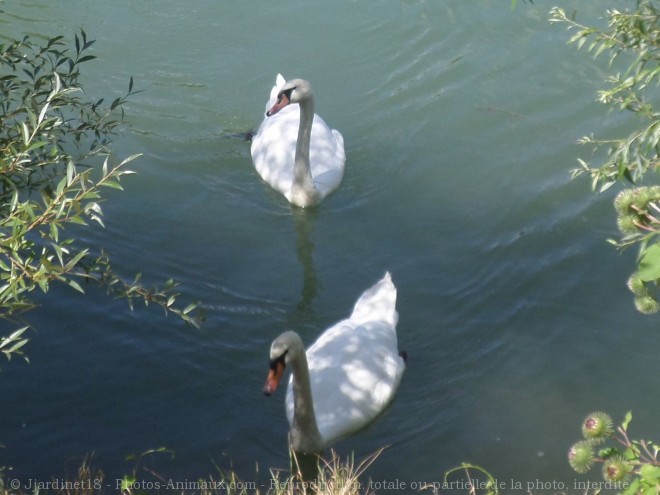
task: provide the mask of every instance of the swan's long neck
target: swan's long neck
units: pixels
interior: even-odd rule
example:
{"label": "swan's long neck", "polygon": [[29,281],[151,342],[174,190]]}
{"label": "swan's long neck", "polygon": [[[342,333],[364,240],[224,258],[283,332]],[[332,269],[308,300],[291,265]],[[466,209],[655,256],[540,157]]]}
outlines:
{"label": "swan's long neck", "polygon": [[303,348],[300,358],[292,363],[293,380],[292,383],[293,389],[294,407],[293,422],[290,429],[289,436],[289,442],[294,451],[306,453],[319,453],[322,449],[322,439],[317,425],[311,389],[309,370],[306,355]]}
{"label": "swan's long neck", "polygon": [[313,97],[310,96],[299,102],[300,112],[300,121],[294,161],[293,178],[291,193],[292,201],[299,206],[309,206],[318,202],[318,193],[314,186],[310,163],[310,153],[311,137],[314,114],[314,106]]}

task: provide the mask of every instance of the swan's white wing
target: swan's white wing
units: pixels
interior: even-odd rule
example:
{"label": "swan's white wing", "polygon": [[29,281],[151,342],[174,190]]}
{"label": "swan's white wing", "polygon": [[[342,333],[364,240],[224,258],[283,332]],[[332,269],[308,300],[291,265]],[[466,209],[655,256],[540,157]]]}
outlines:
{"label": "swan's white wing", "polygon": [[255,168],[262,179],[285,196],[290,193],[293,180],[293,166],[299,121],[299,110],[298,105],[289,105],[273,116],[264,119],[257,133],[252,140],[251,153]]}
{"label": "swan's white wing", "polygon": [[[315,114],[312,129],[310,152],[310,166],[315,187],[320,194],[321,198],[325,197],[337,188],[340,184],[344,175],[345,159],[344,142],[343,137],[339,131],[330,128],[320,116]],[[295,142],[294,144],[294,156],[295,154]]]}
{"label": "swan's white wing", "polygon": [[312,390],[318,427],[324,441],[328,443],[352,433],[364,427],[378,416],[392,399],[401,379],[405,365],[398,353],[397,344],[390,326],[382,322],[371,322],[355,327],[349,321],[334,328],[332,333],[308,351],[308,359],[313,363],[310,367]]}

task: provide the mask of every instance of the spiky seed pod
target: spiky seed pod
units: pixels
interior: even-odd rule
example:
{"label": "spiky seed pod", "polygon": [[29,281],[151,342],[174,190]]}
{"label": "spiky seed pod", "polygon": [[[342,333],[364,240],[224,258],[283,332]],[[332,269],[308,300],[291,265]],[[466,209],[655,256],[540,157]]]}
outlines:
{"label": "spiky seed pod", "polygon": [[649,295],[648,289],[646,287],[643,281],[639,277],[635,272],[633,275],[631,275],[627,282],[627,286],[632,293],[637,296],[643,297]]}
{"label": "spiky seed pod", "polygon": [[574,470],[579,473],[586,473],[592,467],[594,460],[594,448],[592,442],[588,440],[583,440],[574,444],[568,451],[568,459],[569,463]]}
{"label": "spiky seed pod", "polygon": [[614,206],[617,212],[621,215],[626,214],[630,212],[630,208],[635,201],[636,193],[634,189],[625,189],[618,193],[614,201]]}
{"label": "spiky seed pod", "polygon": [[660,309],[660,304],[652,296],[647,294],[648,295],[635,297],[634,301],[636,309],[641,313],[646,314],[652,314],[657,313]]}
{"label": "spiky seed pod", "polygon": [[639,233],[639,228],[636,224],[639,220],[637,215],[633,213],[620,213],[617,219],[617,226],[620,231],[623,235],[633,235]]}
{"label": "spiky seed pod", "polygon": [[606,481],[619,482],[624,482],[632,470],[632,466],[621,456],[613,456],[605,461],[603,468],[603,476]]}
{"label": "spiky seed pod", "polygon": [[658,199],[657,191],[651,187],[641,187],[637,189],[635,204],[641,209],[646,210],[649,202],[653,201]]}
{"label": "spiky seed pod", "polygon": [[611,418],[608,414],[601,412],[593,412],[586,417],[582,425],[582,433],[585,439],[591,440],[593,444],[599,444],[610,438],[613,432],[613,423]]}
{"label": "spiky seed pod", "polygon": [[649,192],[649,203],[654,202],[652,203],[657,203],[660,199],[660,186],[653,186],[648,188]]}

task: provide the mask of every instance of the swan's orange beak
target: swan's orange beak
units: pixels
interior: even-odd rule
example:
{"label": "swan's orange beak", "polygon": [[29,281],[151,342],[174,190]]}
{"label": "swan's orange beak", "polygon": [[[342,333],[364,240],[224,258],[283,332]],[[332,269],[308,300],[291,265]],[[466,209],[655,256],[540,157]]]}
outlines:
{"label": "swan's orange beak", "polygon": [[265,395],[269,396],[275,392],[284,373],[285,365],[283,360],[278,360],[274,362],[269,371],[266,382],[263,388],[263,391]]}
{"label": "swan's orange beak", "polygon": [[270,108],[266,114],[269,117],[275,114],[290,103],[288,96],[283,93],[279,95],[277,102]]}

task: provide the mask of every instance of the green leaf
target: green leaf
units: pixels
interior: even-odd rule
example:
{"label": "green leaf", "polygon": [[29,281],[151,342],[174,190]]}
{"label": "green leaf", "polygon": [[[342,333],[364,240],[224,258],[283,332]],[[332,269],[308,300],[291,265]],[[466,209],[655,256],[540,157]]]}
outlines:
{"label": "green leaf", "polygon": [[48,283],[48,279],[45,277],[40,277],[37,281],[38,286],[39,286],[43,293],[47,293],[49,284]]}
{"label": "green leaf", "polygon": [[79,292],[84,294],[84,291],[82,287],[74,280],[71,279],[67,281],[68,285],[69,285],[73,288]]}
{"label": "green leaf", "polygon": [[598,453],[598,457],[605,459],[616,455],[620,455],[620,451],[617,449],[612,447],[608,447],[608,448],[601,449]]}
{"label": "green leaf", "polygon": [[191,303],[181,312],[185,315],[186,315],[192,311],[197,308],[198,305],[195,303]]}
{"label": "green leaf", "polygon": [[49,108],[49,104],[47,101],[42,108],[39,114],[37,122],[40,124],[42,123]]}
{"label": "green leaf", "polygon": [[77,59],[77,63],[82,63],[88,61],[93,60],[97,58],[97,56],[93,55],[87,55]]}
{"label": "green leaf", "polygon": [[60,265],[64,265],[63,257],[63,253],[66,252],[62,247],[57,244],[53,244],[52,246],[55,251],[60,263]]}
{"label": "green leaf", "polygon": [[7,349],[2,351],[6,354],[9,355],[16,352],[17,351],[27,343],[28,341],[27,339],[23,339],[18,341],[14,343],[14,345]]}
{"label": "green leaf", "polygon": [[57,185],[56,188],[55,192],[57,196],[60,196],[63,192],[67,184],[67,180],[66,177],[60,180]]}
{"label": "green leaf", "polygon": [[650,483],[656,484],[660,483],[660,466],[653,466],[648,464],[644,464],[640,469],[640,474],[642,478],[646,481]]}
{"label": "green leaf", "polygon": [[107,187],[119,190],[123,190],[123,188],[119,182],[110,180],[107,180],[100,184],[101,185],[105,187]]}
{"label": "green leaf", "polygon": [[635,181],[628,167],[625,167],[622,172],[623,177],[629,182],[632,184],[635,184]]}
{"label": "green leaf", "polygon": [[24,146],[28,146],[30,138],[30,134],[26,123],[22,121],[22,127]]}
{"label": "green leaf", "polygon": [[45,146],[49,144],[47,141],[37,141],[30,144],[30,146],[25,150],[27,151],[31,151],[36,150]]}
{"label": "green leaf", "polygon": [[76,171],[74,163],[70,160],[67,165],[66,176],[66,185],[69,186],[72,184],[76,176]]}
{"label": "green leaf", "polygon": [[48,41],[46,48],[49,48],[56,44],[65,37],[61,35],[60,35],[53,38],[50,38]]}
{"label": "green leaf", "polygon": [[622,493],[622,495],[635,495],[637,492],[639,488],[640,482],[639,478],[634,478],[632,482],[631,481],[629,485]]}
{"label": "green leaf", "polygon": [[53,241],[57,242],[59,237],[59,232],[58,228],[57,223],[53,222],[50,225],[50,237]]}
{"label": "green leaf", "polygon": [[82,218],[81,217],[76,215],[69,218],[68,217],[68,222],[79,225],[86,226],[88,225],[86,221]]}
{"label": "green leaf", "polygon": [[4,344],[5,346],[5,341],[13,341],[18,339],[29,328],[28,326],[25,326],[18,329],[11,334],[3,340],[3,342],[0,346],[1,348]]}
{"label": "green leaf", "polygon": [[647,282],[655,281],[660,279],[660,243],[655,243],[644,250],[639,263],[639,267],[637,271],[637,275],[642,281]]}
{"label": "green leaf", "polygon": [[632,420],[633,416],[632,411],[628,411],[625,418],[623,419],[623,423],[621,423],[621,427],[624,431],[628,431],[628,426]]}
{"label": "green leaf", "polygon": [[121,483],[121,492],[124,493],[130,493],[134,490],[133,485],[135,485],[136,481],[136,477],[131,475],[127,475],[122,478]]}
{"label": "green leaf", "polygon": [[626,459],[630,461],[635,461],[638,457],[638,452],[636,448],[637,447],[628,447],[622,454],[622,456]]}
{"label": "green leaf", "polygon": [[88,251],[88,249],[84,249],[78,253],[70,260],[67,263],[64,267],[67,271],[72,269],[83,257],[87,255]]}

